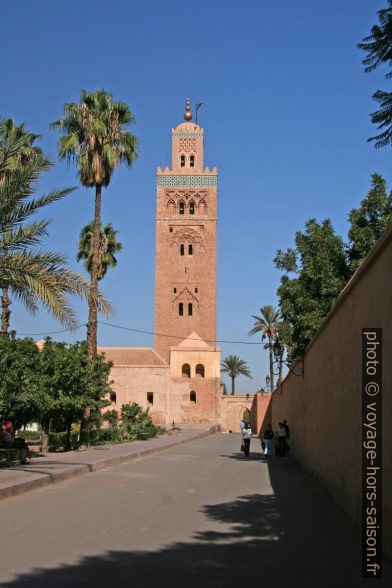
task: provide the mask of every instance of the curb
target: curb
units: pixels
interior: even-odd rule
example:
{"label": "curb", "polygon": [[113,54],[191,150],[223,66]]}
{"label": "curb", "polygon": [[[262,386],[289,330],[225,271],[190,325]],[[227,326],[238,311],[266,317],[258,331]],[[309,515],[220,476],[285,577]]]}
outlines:
{"label": "curb", "polygon": [[0,500],[16,496],[51,484],[55,484],[69,479],[117,465],[164,451],[173,447],[179,446],[196,440],[205,437],[218,433],[220,430],[220,425],[212,425],[208,431],[204,431],[191,438],[185,439],[177,440],[165,446],[148,448],[128,455],[121,455],[113,457],[95,464],[83,464],[75,466],[67,470],[53,474],[46,474],[41,478],[29,481],[22,482],[0,489]]}

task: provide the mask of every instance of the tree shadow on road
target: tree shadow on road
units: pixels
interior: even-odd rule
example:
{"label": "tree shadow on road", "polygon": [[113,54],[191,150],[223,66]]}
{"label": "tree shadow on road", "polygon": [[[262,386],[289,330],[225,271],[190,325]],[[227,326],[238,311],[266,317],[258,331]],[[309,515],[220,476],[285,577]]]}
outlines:
{"label": "tree shadow on road", "polygon": [[[36,569],[1,585],[7,588],[119,587],[144,588],[178,587],[185,588],[240,588],[244,586],[267,585],[276,588],[290,588],[296,586],[316,588],[369,585],[390,586],[390,575],[385,572],[383,580],[361,580],[361,565],[360,532],[322,489],[291,459],[271,459],[268,464],[274,494],[244,494],[233,501],[202,506],[202,511],[211,529],[195,533],[190,542],[177,542],[155,551],[111,551],[81,558],[77,564],[67,564],[51,569]],[[246,490],[246,480],[244,476],[244,490]]]}

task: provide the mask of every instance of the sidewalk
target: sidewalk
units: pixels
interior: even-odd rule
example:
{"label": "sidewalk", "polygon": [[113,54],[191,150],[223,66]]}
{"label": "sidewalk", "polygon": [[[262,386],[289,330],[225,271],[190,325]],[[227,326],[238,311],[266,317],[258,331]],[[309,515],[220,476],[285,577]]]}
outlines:
{"label": "sidewalk", "polygon": [[0,499],[14,496],[50,484],[60,482],[64,480],[152,454],[217,432],[217,425],[183,425],[179,431],[175,431],[170,435],[165,435],[145,441],[137,441],[130,443],[97,446],[84,450],[57,453],[37,454],[29,460],[27,465],[16,465],[9,468],[0,469]]}

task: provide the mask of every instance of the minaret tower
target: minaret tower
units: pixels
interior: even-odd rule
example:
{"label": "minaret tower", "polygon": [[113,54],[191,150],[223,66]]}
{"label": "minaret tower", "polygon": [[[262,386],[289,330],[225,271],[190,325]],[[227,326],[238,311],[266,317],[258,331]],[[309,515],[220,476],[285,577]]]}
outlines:
{"label": "minaret tower", "polygon": [[172,169],[157,167],[156,259],[155,276],[155,349],[168,363],[170,359],[170,347],[176,346],[185,338],[195,332],[210,345],[214,345],[216,334],[216,240],[217,218],[217,170],[215,166],[211,172],[203,163],[204,129],[193,123],[189,100],[186,101],[185,121],[172,130]]}

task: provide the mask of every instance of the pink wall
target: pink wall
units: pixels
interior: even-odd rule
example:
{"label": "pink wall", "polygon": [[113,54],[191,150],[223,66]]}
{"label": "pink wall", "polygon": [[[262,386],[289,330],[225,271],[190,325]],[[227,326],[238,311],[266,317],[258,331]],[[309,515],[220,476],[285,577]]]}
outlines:
{"label": "pink wall", "polygon": [[381,327],[383,331],[383,509],[383,545],[386,554],[392,557],[392,436],[389,431],[392,421],[392,288],[391,279],[392,257],[392,224],[375,246],[339,297],[332,311],[308,347],[304,360],[305,370],[304,378],[290,375],[285,379],[280,389],[274,392],[272,402],[272,422],[274,429],[280,420],[287,419],[290,427],[290,445],[294,455],[305,467],[313,473],[358,524],[361,520],[361,478],[362,456],[361,333],[363,328]]}
{"label": "pink wall", "polygon": [[265,429],[267,424],[271,423],[271,412],[270,408],[272,395],[268,394],[257,393],[254,395],[253,402],[251,412],[251,423],[252,431],[259,435]]}

